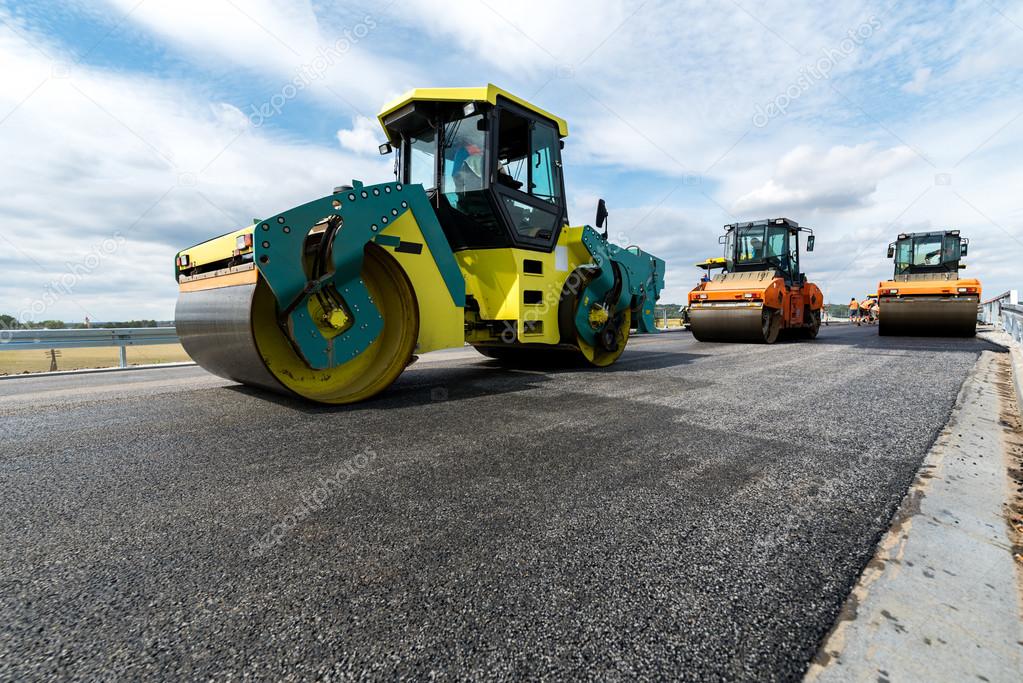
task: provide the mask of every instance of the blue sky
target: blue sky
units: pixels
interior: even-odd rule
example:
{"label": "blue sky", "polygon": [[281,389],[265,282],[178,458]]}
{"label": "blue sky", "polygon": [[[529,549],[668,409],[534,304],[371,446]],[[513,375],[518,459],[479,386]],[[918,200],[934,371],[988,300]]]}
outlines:
{"label": "blue sky", "polygon": [[661,301],[680,302],[699,275],[692,263],[718,253],[717,236],[726,222],[786,215],[817,230],[817,250],[802,265],[834,303],[868,292],[891,270],[884,249],[898,232],[956,227],[972,240],[968,269],[991,295],[1023,284],[1023,163],[1023,4],[982,0],[960,3],[817,3],[616,1],[533,1],[273,2],[269,0],[98,0],[94,2],[0,2],[0,178],[1,310],[29,319],[172,318],[176,291],[171,264],[175,250],[318,196],[354,177],[372,182],[389,178],[389,162],[375,154],[381,136],[373,118],[382,104],[410,87],[496,83],[569,120],[565,156],[571,220],[590,223],[598,197],[607,198],[615,240],[639,244],[668,260],[668,287]]}

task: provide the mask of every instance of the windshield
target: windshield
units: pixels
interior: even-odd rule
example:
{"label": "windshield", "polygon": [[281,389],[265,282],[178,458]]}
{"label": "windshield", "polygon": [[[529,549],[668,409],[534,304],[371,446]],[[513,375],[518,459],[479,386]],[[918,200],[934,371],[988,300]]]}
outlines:
{"label": "windshield", "polygon": [[788,229],[783,226],[745,226],[736,229],[736,241],[735,264],[739,266],[746,265],[772,265],[782,270],[788,270],[788,263],[789,257],[786,247]]}
{"label": "windshield", "polygon": [[903,238],[897,242],[895,258],[895,270],[896,274],[910,273],[916,271],[953,270],[957,268],[961,249],[959,236],[937,234]]}
{"label": "windshield", "polygon": [[[485,133],[481,129],[482,115],[478,114],[445,124],[444,135],[444,155],[443,192],[450,195],[464,193],[483,189],[484,167]],[[456,196],[449,196],[450,200],[458,201]]]}

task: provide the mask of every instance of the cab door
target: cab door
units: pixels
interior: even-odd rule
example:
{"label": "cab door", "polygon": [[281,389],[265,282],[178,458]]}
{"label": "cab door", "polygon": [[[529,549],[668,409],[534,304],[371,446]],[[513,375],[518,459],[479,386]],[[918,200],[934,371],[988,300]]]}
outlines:
{"label": "cab door", "polygon": [[789,317],[790,325],[797,326],[803,324],[803,314],[805,302],[801,288],[792,288],[789,293]]}
{"label": "cab door", "polygon": [[566,219],[559,134],[557,128],[551,123],[510,103],[502,102],[497,111],[498,115],[493,157],[495,161],[490,184],[515,246],[522,248],[551,252]]}
{"label": "cab door", "polygon": [[787,261],[789,272],[786,280],[786,284],[790,291],[789,296],[789,320],[791,326],[799,326],[803,324],[805,300],[802,287],[802,278],[799,261],[799,247],[798,232],[790,229],[787,236]]}

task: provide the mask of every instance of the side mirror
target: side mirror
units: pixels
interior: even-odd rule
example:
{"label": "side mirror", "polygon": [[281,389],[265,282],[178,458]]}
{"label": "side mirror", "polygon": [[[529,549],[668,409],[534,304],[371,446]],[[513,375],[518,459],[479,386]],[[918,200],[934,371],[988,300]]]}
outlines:
{"label": "side mirror", "polygon": [[891,260],[894,256],[895,249],[893,245],[889,245],[887,251],[887,258]]}
{"label": "side mirror", "polygon": [[967,256],[968,254],[968,242],[964,240],[961,244],[961,256]]}
{"label": "side mirror", "polygon": [[808,252],[812,252],[814,248],[815,236],[811,235],[807,237],[806,250]]}
{"label": "side mirror", "polygon": [[599,199],[596,214],[596,226],[600,228],[604,227],[608,214],[605,199]]}

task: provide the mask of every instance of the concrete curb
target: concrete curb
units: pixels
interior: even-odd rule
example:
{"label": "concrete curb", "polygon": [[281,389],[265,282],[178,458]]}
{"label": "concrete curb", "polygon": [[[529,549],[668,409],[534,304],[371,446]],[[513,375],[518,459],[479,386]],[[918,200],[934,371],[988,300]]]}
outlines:
{"label": "concrete curb", "polygon": [[195,366],[195,362],[180,362],[129,366],[124,368],[117,367],[105,368],[93,368],[50,372],[28,373],[0,375],[0,380],[26,379],[76,375],[83,375],[142,370],[163,369],[169,368]]}
{"label": "concrete curb", "polygon": [[1012,367],[1012,374],[1016,392],[1017,404],[1023,413],[1023,347],[1016,343],[1011,336],[1000,330],[990,330],[979,333],[980,337],[1007,350],[1010,355]]}

